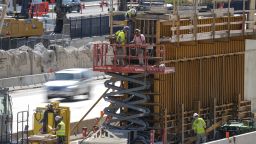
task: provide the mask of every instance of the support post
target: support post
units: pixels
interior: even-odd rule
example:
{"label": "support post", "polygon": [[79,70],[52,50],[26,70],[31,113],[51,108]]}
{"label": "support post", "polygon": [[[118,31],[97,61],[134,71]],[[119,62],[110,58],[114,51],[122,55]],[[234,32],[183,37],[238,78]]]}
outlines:
{"label": "support post", "polygon": [[198,24],[197,19],[198,19],[197,16],[198,2],[198,0],[194,0],[194,9],[193,24],[193,29],[194,41],[197,41],[197,22]]}
{"label": "support post", "polygon": [[239,114],[240,108],[241,104],[240,106],[241,102],[241,94],[239,94],[237,100],[237,118],[240,119],[241,118]]}
{"label": "support post", "polygon": [[150,130],[150,144],[154,144],[154,141],[155,137],[154,139],[155,131],[156,130]]}
{"label": "support post", "polygon": [[184,126],[184,104],[182,104],[181,107],[181,144],[184,144],[185,140],[184,131],[185,131]]}
{"label": "support post", "polygon": [[230,38],[230,31],[231,27],[230,29],[231,25],[230,27],[230,20],[231,22],[230,17],[231,13],[230,12],[230,6],[231,0],[228,0],[228,38]]}
{"label": "support post", "polygon": [[[254,21],[254,16],[255,10],[254,12],[255,8],[255,0],[250,0],[250,7],[249,5],[250,9],[249,16],[249,21],[253,21]],[[254,23],[252,23],[250,22],[249,25],[249,29],[253,29],[254,27]]]}
{"label": "support post", "polygon": [[110,35],[114,34],[113,33],[113,0],[110,0],[110,14],[109,18],[110,26]]}
{"label": "support post", "polygon": [[163,144],[167,144],[167,110],[165,107],[164,112],[164,133],[163,138],[164,136],[163,140]]}
{"label": "support post", "polygon": [[[213,124],[214,124],[218,121],[216,120],[217,118],[217,112],[216,111],[217,101],[216,97],[214,97],[213,108]],[[214,129],[214,139],[216,136],[216,129]]]}
{"label": "support post", "polygon": [[246,22],[245,24],[246,19],[245,8],[245,0],[243,0],[243,14],[242,12],[243,18],[242,29],[242,33],[244,37],[246,26]]}

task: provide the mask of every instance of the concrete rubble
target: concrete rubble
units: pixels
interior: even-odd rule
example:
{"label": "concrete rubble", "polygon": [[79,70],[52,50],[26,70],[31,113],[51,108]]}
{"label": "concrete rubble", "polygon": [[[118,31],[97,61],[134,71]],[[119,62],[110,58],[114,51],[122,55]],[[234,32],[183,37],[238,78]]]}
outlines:
{"label": "concrete rubble", "polygon": [[48,47],[48,49],[43,46],[43,44],[39,43],[35,45],[33,49],[27,46],[23,46],[17,49],[13,49],[6,51],[0,49],[0,66],[1,70],[0,74],[0,78],[5,78],[10,77],[27,75],[45,73],[45,72],[54,71],[67,68],[82,67],[92,67],[92,47],[93,41],[83,46],[77,47],[69,46],[64,48],[59,45],[52,45]]}

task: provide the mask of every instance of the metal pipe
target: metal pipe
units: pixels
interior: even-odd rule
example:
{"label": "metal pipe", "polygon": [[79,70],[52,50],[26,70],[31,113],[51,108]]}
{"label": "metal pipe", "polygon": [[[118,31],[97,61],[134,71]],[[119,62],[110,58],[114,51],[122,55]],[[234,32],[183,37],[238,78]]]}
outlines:
{"label": "metal pipe", "polygon": [[109,9],[110,13],[109,19],[110,25],[110,35],[114,34],[113,33],[113,0],[110,0],[110,11]]}
{"label": "metal pipe", "polygon": [[73,133],[76,128],[78,128],[79,125],[84,119],[93,109],[103,97],[109,90],[111,88],[108,88],[102,95],[94,104],[86,113],[79,121],[71,130],[71,133]]}

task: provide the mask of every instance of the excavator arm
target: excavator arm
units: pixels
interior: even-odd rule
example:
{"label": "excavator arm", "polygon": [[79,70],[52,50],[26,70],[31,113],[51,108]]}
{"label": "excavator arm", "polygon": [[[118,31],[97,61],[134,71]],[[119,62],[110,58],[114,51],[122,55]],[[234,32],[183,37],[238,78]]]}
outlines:
{"label": "excavator arm", "polygon": [[25,19],[28,19],[29,17],[29,0],[22,0],[22,4],[20,16]]}
{"label": "excavator arm", "polygon": [[1,33],[4,21],[5,16],[7,11],[9,0],[1,0],[0,3],[1,1],[0,6],[0,33]]}
{"label": "excavator arm", "polygon": [[66,15],[67,13],[65,9],[65,7],[63,7],[63,0],[56,0],[56,5],[54,9],[54,10],[56,14],[56,24],[54,29],[54,33],[62,33],[63,29],[63,26],[67,19]]}

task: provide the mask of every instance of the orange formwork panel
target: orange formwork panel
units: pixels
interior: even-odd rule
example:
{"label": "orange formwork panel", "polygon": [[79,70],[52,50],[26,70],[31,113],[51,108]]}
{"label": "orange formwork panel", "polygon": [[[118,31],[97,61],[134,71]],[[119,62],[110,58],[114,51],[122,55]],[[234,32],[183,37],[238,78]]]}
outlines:
{"label": "orange formwork panel", "polygon": [[227,42],[219,42],[217,41],[213,43],[200,43],[190,46],[181,44],[178,48],[171,44],[166,44],[166,65],[175,67],[175,74],[160,75],[154,75],[158,80],[154,81],[157,83],[154,88],[156,93],[161,93],[157,101],[157,102],[162,103],[169,111],[167,112],[173,113],[177,112],[177,108],[173,106],[180,104],[184,104],[186,110],[192,109],[192,101],[201,101],[201,105],[204,107],[208,107],[211,103],[211,99],[215,97],[217,98],[217,103],[220,104],[231,103],[238,94],[241,94],[243,99],[243,85],[244,53],[243,55],[244,47],[244,40],[230,40]]}

